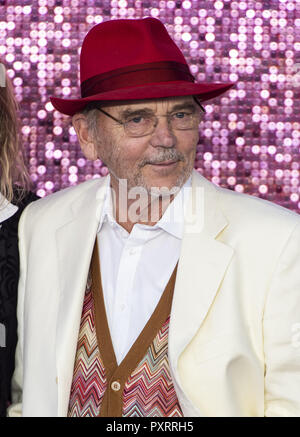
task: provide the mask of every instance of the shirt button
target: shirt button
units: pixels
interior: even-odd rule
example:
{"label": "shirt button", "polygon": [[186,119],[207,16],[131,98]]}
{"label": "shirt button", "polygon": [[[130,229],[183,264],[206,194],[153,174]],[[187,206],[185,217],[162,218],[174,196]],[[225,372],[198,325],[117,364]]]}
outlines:
{"label": "shirt button", "polygon": [[114,381],[111,383],[111,387],[113,391],[119,391],[121,387],[120,383],[118,381]]}

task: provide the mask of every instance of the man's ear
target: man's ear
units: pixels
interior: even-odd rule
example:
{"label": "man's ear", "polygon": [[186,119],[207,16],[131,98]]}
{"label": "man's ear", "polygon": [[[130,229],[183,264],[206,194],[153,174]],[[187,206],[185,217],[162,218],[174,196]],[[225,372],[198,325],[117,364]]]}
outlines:
{"label": "man's ear", "polygon": [[75,130],[82,150],[86,158],[90,160],[94,160],[98,159],[97,153],[97,149],[88,129],[88,125],[87,120],[84,114],[78,113],[72,117],[72,123]]}

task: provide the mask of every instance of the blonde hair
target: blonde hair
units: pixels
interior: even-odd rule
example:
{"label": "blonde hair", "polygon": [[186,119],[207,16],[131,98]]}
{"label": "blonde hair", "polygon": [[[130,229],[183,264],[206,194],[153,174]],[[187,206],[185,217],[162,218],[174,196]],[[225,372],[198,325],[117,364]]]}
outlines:
{"label": "blonde hair", "polygon": [[13,86],[8,76],[5,71],[4,65],[0,63],[0,76],[2,75],[2,84],[0,79],[0,192],[10,203],[13,199],[16,204],[21,201],[30,187],[30,179],[28,171],[25,165],[23,151],[21,146],[19,137],[20,123],[17,113],[19,108],[14,96]]}

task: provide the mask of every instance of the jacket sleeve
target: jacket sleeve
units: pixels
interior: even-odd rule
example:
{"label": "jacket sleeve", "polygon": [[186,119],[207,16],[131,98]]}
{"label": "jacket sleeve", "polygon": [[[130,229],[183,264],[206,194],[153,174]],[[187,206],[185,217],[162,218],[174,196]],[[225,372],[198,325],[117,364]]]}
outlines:
{"label": "jacket sleeve", "polygon": [[264,335],[265,370],[265,416],[276,417],[283,417],[300,416],[300,225],[296,225],[279,257],[266,300],[263,323]]}
{"label": "jacket sleeve", "polygon": [[26,272],[27,268],[26,261],[26,251],[25,221],[30,204],[24,211],[21,216],[18,227],[19,245],[20,273],[18,287],[18,302],[17,307],[18,329],[18,341],[16,349],[15,362],[15,369],[12,381],[12,405],[8,408],[7,415],[10,417],[22,416],[22,396],[23,374],[23,348],[24,326],[24,301],[26,285]]}

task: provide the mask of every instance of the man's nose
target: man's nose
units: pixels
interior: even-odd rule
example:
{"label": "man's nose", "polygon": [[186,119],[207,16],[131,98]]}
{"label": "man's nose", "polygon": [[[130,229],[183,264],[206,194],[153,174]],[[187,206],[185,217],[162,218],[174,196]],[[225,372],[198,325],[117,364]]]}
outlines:
{"label": "man's nose", "polygon": [[157,118],[157,122],[154,130],[151,136],[151,140],[150,142],[153,147],[160,147],[158,146],[169,148],[174,147],[176,143],[176,138],[168,120],[168,118],[164,116],[160,116]]}

